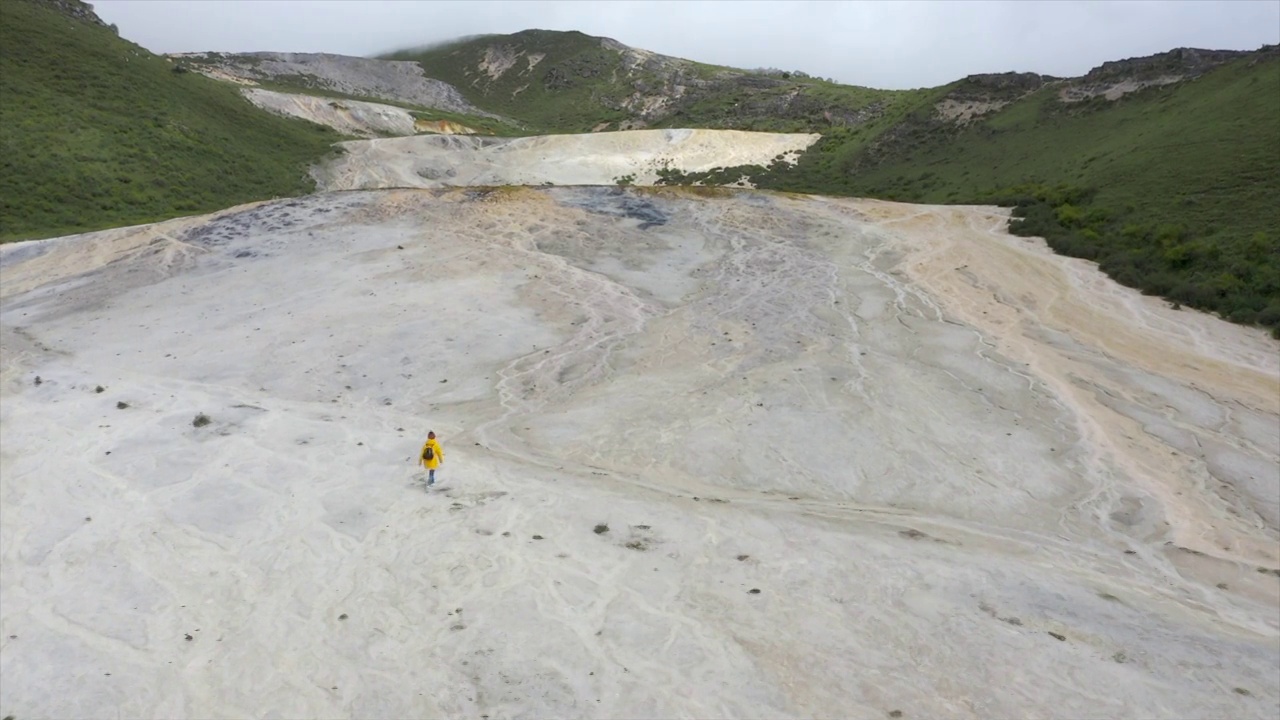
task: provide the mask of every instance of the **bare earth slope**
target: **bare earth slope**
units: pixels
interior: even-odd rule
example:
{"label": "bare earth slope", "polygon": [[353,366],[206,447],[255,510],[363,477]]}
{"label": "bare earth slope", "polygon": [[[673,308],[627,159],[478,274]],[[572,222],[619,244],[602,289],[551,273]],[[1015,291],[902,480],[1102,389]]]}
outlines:
{"label": "bare earth slope", "polygon": [[376,98],[452,112],[498,118],[470,104],[452,85],[426,76],[416,62],[380,60],[323,53],[291,53],[259,52],[238,54],[200,53],[175,54],[170,57],[187,59],[198,70],[218,78],[254,82],[286,79],[292,83],[300,82],[346,94]]}
{"label": "bare earth slope", "polygon": [[[1273,718],[1280,699],[1276,487],[1280,373],[1273,340],[1117,287],[1090,266],[1005,234],[1001,210],[794,197],[753,191],[579,188],[378,190],[258,204],[207,216],[0,249],[0,434],[0,712],[21,717],[306,717],[843,717]],[[443,486],[426,493],[412,462],[427,428],[439,432],[446,452]]]}
{"label": "bare earth slope", "polygon": [[330,127],[344,134],[369,137],[386,135],[401,136],[413,135],[415,118],[405,109],[383,104],[299,94],[278,92],[256,88],[249,88],[242,91],[246,98],[259,107],[280,114],[304,119]]}
{"label": "bare earth slope", "polygon": [[664,167],[693,173],[741,165],[767,165],[780,155],[792,161],[821,137],[817,134],[790,134],[698,129],[668,129],[502,138],[418,136],[349,141],[339,144],[345,151],[338,159],[312,171],[320,190],[341,190],[484,185],[609,185],[624,181],[639,185],[653,185]]}
{"label": "bare earth slope", "polygon": [[375,103],[302,94],[284,93],[249,87],[242,92],[249,100],[259,107],[280,114],[304,119],[327,126],[344,134],[368,137],[387,136],[411,136],[421,131],[470,134],[475,130],[454,122],[417,120],[409,111],[399,107]]}

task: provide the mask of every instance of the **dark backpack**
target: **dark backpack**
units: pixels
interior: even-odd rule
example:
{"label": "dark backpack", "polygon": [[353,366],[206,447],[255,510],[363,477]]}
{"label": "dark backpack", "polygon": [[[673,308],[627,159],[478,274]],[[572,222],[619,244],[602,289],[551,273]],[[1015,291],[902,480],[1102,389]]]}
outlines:
{"label": "dark backpack", "polygon": [[427,445],[423,453],[423,459],[430,461],[430,460],[434,459],[434,451],[431,445]]}

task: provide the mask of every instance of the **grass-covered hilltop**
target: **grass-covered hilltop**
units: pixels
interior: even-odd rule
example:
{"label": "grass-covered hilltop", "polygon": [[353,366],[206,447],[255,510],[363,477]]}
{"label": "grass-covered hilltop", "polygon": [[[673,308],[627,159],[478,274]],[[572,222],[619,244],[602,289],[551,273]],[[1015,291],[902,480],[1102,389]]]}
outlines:
{"label": "grass-covered hilltop", "polygon": [[1280,160],[1280,50],[1224,51],[1186,49],[1103,64],[1080,78],[1057,78],[1026,72],[971,76],[938,88],[893,91],[843,85],[792,70],[741,70],[660,55],[576,32],[531,30],[396,52],[374,59],[279,53],[208,53],[163,59],[119,38],[77,0],[0,0],[0,115],[5,147],[0,212],[0,240],[40,237],[209,210],[242,201],[310,191],[307,167],[325,156],[339,136],[316,126],[271,115],[245,101],[238,86],[206,75],[270,89],[393,104],[424,120],[449,121],[492,136],[600,132],[644,128],[707,128],[820,133],[823,137],[793,165],[734,167],[693,175],[666,171],[666,183],[752,181],[758,188],[934,203],[994,203],[1016,206],[1015,234],[1044,237],[1060,253],[1096,260],[1116,281],[1241,323],[1267,326],[1280,338]]}
{"label": "grass-covered hilltop", "polygon": [[325,127],[263,113],[243,98],[235,87],[179,68],[173,63],[121,38],[78,0],[0,0],[0,209],[0,241],[45,237],[146,222],[218,209],[257,199],[304,194],[314,188],[305,166],[329,152],[331,144],[343,138]]}

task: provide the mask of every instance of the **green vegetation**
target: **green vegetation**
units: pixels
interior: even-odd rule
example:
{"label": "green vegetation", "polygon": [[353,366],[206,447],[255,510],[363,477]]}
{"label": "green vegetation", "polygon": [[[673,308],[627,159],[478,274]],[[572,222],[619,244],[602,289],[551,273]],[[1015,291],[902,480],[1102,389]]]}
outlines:
{"label": "green vegetation", "polygon": [[1054,84],[1035,90],[989,116],[963,126],[938,119],[935,104],[957,90],[959,84],[917,94],[914,104],[859,128],[831,130],[792,167],[777,163],[767,168],[729,168],[702,174],[665,173],[664,183],[721,182],[747,173],[759,187],[799,192],[864,196],[929,203],[996,203],[1015,207],[1014,234],[1045,237],[1056,252],[1098,261],[1102,270],[1119,282],[1242,323],[1263,325],[1280,335],[1280,164],[1280,57],[1264,54],[1230,62],[1192,81],[1145,89],[1112,101],[1099,98],[1078,103],[1060,103]]}
{"label": "green vegetation", "polygon": [[[418,61],[428,76],[454,85],[474,106],[525,123],[535,132],[586,132],[602,123],[625,120],[631,115],[621,107],[624,88],[615,81],[613,74],[620,66],[620,54],[602,46],[598,40],[581,33],[531,30],[499,38],[474,39],[426,50],[407,50],[389,54],[382,59]],[[512,65],[495,79],[480,69],[495,39],[510,49]],[[544,56],[533,64],[529,58]]]}
{"label": "green vegetation", "polygon": [[657,122],[653,126],[674,128],[699,127],[771,132],[814,132],[841,134],[857,129],[860,137],[870,137],[918,101],[921,91],[887,91],[835,84],[823,80],[791,76],[785,79],[748,75],[724,77],[709,86],[690,91],[674,103],[672,113]]}
{"label": "green vegetation", "polygon": [[176,72],[172,63],[116,36],[112,29],[65,15],[50,4],[31,0],[0,0],[0,213],[0,241],[45,237],[153,221],[214,210],[257,199],[304,194],[315,189],[306,167],[330,152],[332,143],[345,139],[325,127],[267,114],[248,103],[235,88],[190,72]]}
{"label": "green vegetation", "polygon": [[667,114],[651,122],[653,127],[701,127],[783,132],[804,132],[860,124],[914,97],[913,93],[846,86],[792,72],[759,73],[658,56],[629,68],[624,52],[604,46],[599,39],[577,32],[530,30],[511,35],[471,39],[431,49],[393,52],[384,59],[418,61],[427,75],[452,84],[475,106],[526,123],[535,131],[545,133],[582,132],[642,116],[645,99],[663,99]]}

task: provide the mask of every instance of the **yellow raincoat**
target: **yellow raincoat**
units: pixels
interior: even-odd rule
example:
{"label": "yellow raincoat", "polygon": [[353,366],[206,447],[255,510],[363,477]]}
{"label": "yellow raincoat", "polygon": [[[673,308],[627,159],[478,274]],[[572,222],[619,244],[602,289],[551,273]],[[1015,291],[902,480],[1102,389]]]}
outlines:
{"label": "yellow raincoat", "polygon": [[[433,438],[426,441],[423,446],[419,454],[421,465],[428,469],[433,470],[439,468],[443,458],[443,452],[437,440]],[[431,447],[433,451],[433,457],[429,460],[424,457],[427,447]]]}

